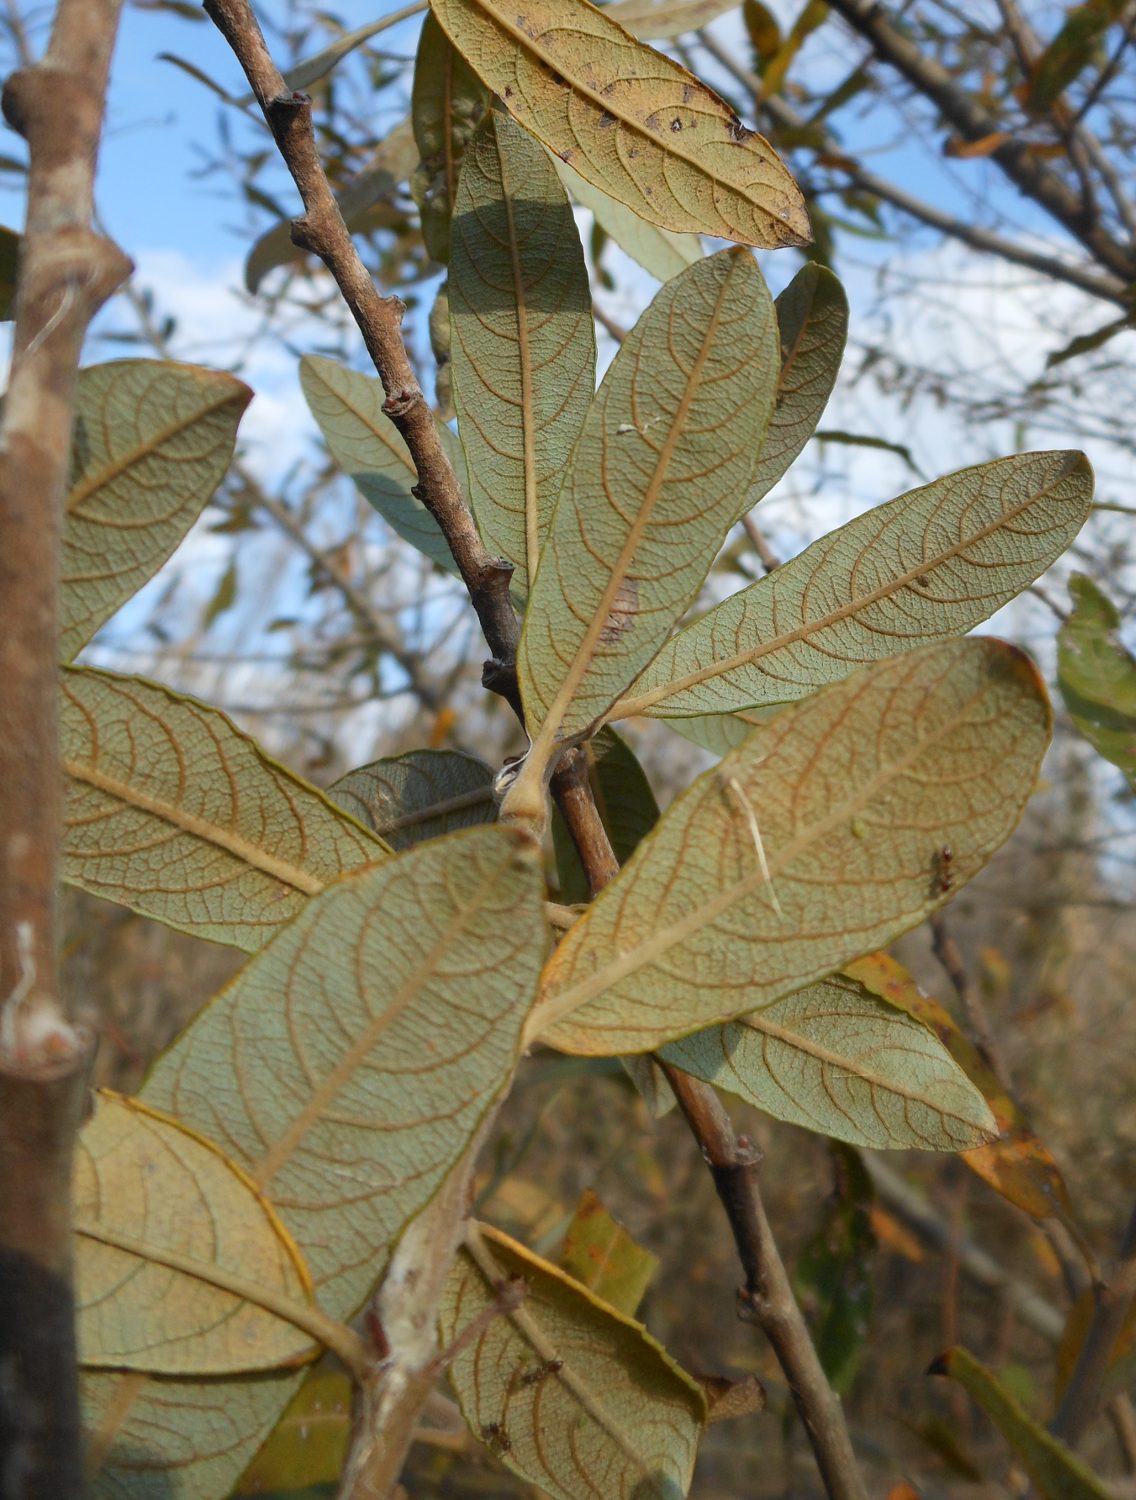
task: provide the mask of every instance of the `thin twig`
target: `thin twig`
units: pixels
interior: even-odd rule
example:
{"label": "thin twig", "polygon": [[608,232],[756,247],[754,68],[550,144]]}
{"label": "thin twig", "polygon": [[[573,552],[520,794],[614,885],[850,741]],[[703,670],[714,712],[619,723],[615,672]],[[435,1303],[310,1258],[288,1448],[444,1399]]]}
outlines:
{"label": "thin twig", "polygon": [[5,622],[0,637],[0,979],[0,1368],[4,1372],[0,1432],[0,1498],[79,1495],[82,1487],[71,1266],[70,1196],[73,1144],[81,1112],[93,1038],[69,1021],[58,990],[57,890],[61,820],[61,782],[57,725],[58,591],[63,499],[69,468],[76,376],[82,343],[91,318],[131,270],[121,250],[92,229],[93,185],[120,0],[60,0],[44,60],[11,75],[3,91],[3,114],[28,143],[30,158],[11,373],[0,430],[0,608]]}
{"label": "thin twig", "polygon": [[771,548],[751,515],[747,515],[742,518],[742,525],[751,543],[766,574],[770,573],[780,566],[780,561]]}

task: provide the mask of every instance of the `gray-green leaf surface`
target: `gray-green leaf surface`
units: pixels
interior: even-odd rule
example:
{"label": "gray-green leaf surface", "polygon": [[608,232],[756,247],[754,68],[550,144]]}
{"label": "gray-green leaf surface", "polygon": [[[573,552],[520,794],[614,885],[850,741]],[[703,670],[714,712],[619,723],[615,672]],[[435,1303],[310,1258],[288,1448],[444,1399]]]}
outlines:
{"label": "gray-green leaf surface", "polygon": [[328,788],[328,796],[397,851],[453,831],[495,821],[496,814],[492,769],[474,757],[456,751],[416,750],[396,757],[384,758],[352,771]]}

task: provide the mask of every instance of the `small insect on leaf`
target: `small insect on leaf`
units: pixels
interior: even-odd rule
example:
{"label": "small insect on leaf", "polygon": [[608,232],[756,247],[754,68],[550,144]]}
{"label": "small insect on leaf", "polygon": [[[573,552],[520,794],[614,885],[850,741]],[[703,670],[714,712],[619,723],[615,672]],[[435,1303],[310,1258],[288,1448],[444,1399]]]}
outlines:
{"label": "small insect on leaf", "polygon": [[950,844],[944,844],[934,855],[932,860],[933,872],[932,882],[934,893],[945,894],[953,889],[955,880],[954,867],[954,855]]}

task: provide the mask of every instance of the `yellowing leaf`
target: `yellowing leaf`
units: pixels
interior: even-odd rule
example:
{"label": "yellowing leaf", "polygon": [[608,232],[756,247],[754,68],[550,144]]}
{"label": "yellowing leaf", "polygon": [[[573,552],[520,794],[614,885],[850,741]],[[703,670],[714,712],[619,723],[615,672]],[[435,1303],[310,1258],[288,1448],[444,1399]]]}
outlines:
{"label": "yellowing leaf", "polygon": [[988,1140],[997,1126],[982,1096],[928,1028],[883,1002],[846,975],[835,975],[722,1027],[696,1034],[662,1049],[662,1056],[685,1071],[738,1095],[776,1118],[865,1148],[960,1151]]}
{"label": "yellowing leaf", "polygon": [[1045,1500],[1109,1500],[1112,1492],[1073,1452],[1031,1417],[990,1371],[964,1349],[955,1347],[936,1359],[928,1373],[947,1375],[958,1381],[1010,1444]]}
{"label": "yellowing leaf", "polygon": [[328,797],[397,850],[455,831],[496,820],[492,769],[475,758],[459,752],[419,750],[371,763],[352,771],[328,788]]}
{"label": "yellowing leaf", "polygon": [[590,212],[597,223],[620,248],[660,282],[667,281],[704,256],[699,236],[676,234],[649,223],[629,208],[589,182],[558,156],[552,155],[551,160],[564,187],[579,204]]}
{"label": "yellowing leaf", "polygon": [[913,926],[946,900],[941,851],[949,844],[953,884],[969,880],[1013,829],[1034,786],[1051,725],[1048,704],[1036,672],[1020,652],[996,640],[962,640],[899,657],[865,670],[777,714],[678,798],[617,878],[568,932],[550,960],[530,1030],[564,1051],[598,1054],[642,1051],[767,1005]]}
{"label": "yellowing leaf", "polygon": [[633,1316],[659,1263],[657,1257],[637,1244],[628,1231],[611,1216],[595,1193],[589,1190],[582,1195],[566,1233],[560,1256],[561,1268],[606,1303],[629,1317]]}
{"label": "yellowing leaf", "polygon": [[[213,1139],[271,1201],[305,1257],[322,1311],[340,1320],[354,1313],[385,1266],[395,1237],[424,1208],[464,1151],[512,1072],[546,944],[538,866],[530,842],[509,829],[490,828],[455,834],[344,878],[310,903],[217,997],[157,1063],[143,1090],[144,1101]],[[239,1420],[229,1421],[222,1383],[148,1381],[127,1375],[111,1390],[97,1378],[89,1393],[89,1419],[111,1475],[101,1492],[113,1496],[143,1449],[146,1470],[167,1469],[179,1485],[177,1500],[208,1500],[225,1495],[298,1386],[296,1379],[232,1385]]]}
{"label": "yellowing leaf", "polygon": [[313,1352],[313,1336],[287,1319],[291,1304],[303,1322],[311,1287],[298,1250],[268,1204],[240,1170],[207,1141],[136,1101],[101,1093],[93,1116],[80,1133],[76,1158],[74,1204],[78,1337],[83,1364],[171,1374],[221,1374],[276,1367],[306,1360]]}
{"label": "yellowing leaf", "polygon": [[[437,522],[411,489],[417,482],[417,472],[405,442],[383,410],[384,395],[381,382],[323,357],[308,355],[300,360],[300,381],[304,396],[335,462],[351,478],[363,496],[401,538],[409,542],[442,569],[457,573],[456,565]],[[461,481],[465,478],[456,438],[443,423],[436,424],[440,440]]]}
{"label": "yellowing leaf", "polygon": [[706,233],[762,247],[806,244],[810,231],[802,197],[786,168],[764,138],[742,126],[728,104],[680,65],[640,43],[607,14],[583,0],[526,0],[523,7],[500,0],[432,0],[432,10],[458,49],[516,119],[592,183],[651,222],[673,231]]}
{"label": "yellowing leaf", "polygon": [[345,1370],[322,1363],[309,1371],[306,1378],[270,1436],[247,1469],[233,1492],[235,1496],[259,1496],[277,1491],[293,1491],[317,1485],[336,1485],[347,1455],[351,1433],[352,1382]]}
{"label": "yellowing leaf", "polygon": [[62,676],[61,737],[68,792],[65,810],[64,878],[71,884],[193,934],[252,952],[259,948],[316,893],[347,870],[389,856],[389,849],[315,790],[277,764],[218,711],[146,681],[72,667]]}
{"label": "yellowing leaf", "polygon": [[494,110],[482,123],[466,151],[455,203],[449,285],[454,400],[469,471],[469,492],[479,529],[489,549],[514,562],[516,588],[527,591],[560,489],[595,390],[595,341],[588,274],[570,205],[544,150],[504,114]]}
{"label": "yellowing leaf", "polygon": [[737,8],[739,0],[619,0],[606,8],[606,13],[641,40],[658,39],[672,39],[704,27],[719,16]]}
{"label": "yellowing leaf", "polygon": [[61,587],[61,656],[69,661],[99,628],[172,554],[215,491],[232,460],[238,423],[253,393],[229,374],[171,362],[134,359],[95,366],[80,372],[77,387],[70,484],[65,503]]}
{"label": "yellowing leaf", "polygon": [[605,1500],[680,1500],[687,1490],[706,1407],[701,1390],[636,1323],[605,1304],[569,1277],[501,1233],[482,1225],[452,1272],[441,1317],[442,1338],[447,1345],[494,1305],[497,1281],[522,1278],[526,1293],[518,1306],[487,1321],[480,1333],[459,1349],[450,1367],[450,1376],[470,1429],[510,1468],[555,1500],[580,1500],[581,1495],[602,1495]]}
{"label": "yellowing leaf", "polygon": [[717,713],[797,699],[871,661],[966,632],[1026,587],[1068,547],[1090,512],[1093,474],[1084,456],[1074,451],[1023,455],[965,469],[882,505],[819,540],[795,559],[708,612],[668,644],[617,707],[614,718],[645,712],[664,715]]}
{"label": "yellowing leaf", "polygon": [[739,515],[746,515],[786,473],[814,433],[835,384],[847,339],[848,300],[839,279],[823,266],[811,263],[802,268],[776,300],[781,352],[781,367],[775,405],[755,472]]}
{"label": "yellowing leaf", "polygon": [[557,507],[527,609],[517,663],[536,765],[543,763],[556,739],[578,736],[592,726],[656,652],[699,588],[736,512],[737,496],[747,484],[772,408],[778,360],[773,305],[752,256],[735,249],[702,260],[663,287],[618,352],[585,423],[571,473]]}
{"label": "yellowing leaf", "polygon": [[419,37],[412,93],[412,120],[421,162],[410,183],[420,210],[423,237],[431,258],[445,265],[450,253],[450,225],[463,155],[471,135],[490,102],[488,92],[447,38],[434,17],[428,12]]}
{"label": "yellowing leaf", "polygon": [[1050,1152],[1037,1137],[976,1046],[963,1033],[946,1010],[920,990],[912,975],[886,953],[872,953],[846,966],[846,976],[892,1005],[906,1012],[932,1031],[985,1099],[993,1115],[998,1133],[996,1139],[964,1153],[962,1161],[999,1193],[1027,1213],[1040,1218],[1073,1213],[1065,1182]]}

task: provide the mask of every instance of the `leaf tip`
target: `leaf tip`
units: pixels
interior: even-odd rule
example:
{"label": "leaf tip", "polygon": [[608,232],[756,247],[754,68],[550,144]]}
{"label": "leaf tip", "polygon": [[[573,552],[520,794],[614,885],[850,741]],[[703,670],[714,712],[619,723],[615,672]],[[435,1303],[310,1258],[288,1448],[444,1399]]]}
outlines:
{"label": "leaf tip", "polygon": [[950,1363],[953,1350],[948,1350],[934,1358],[927,1367],[925,1372],[926,1376],[940,1376],[947,1377],[951,1374]]}

